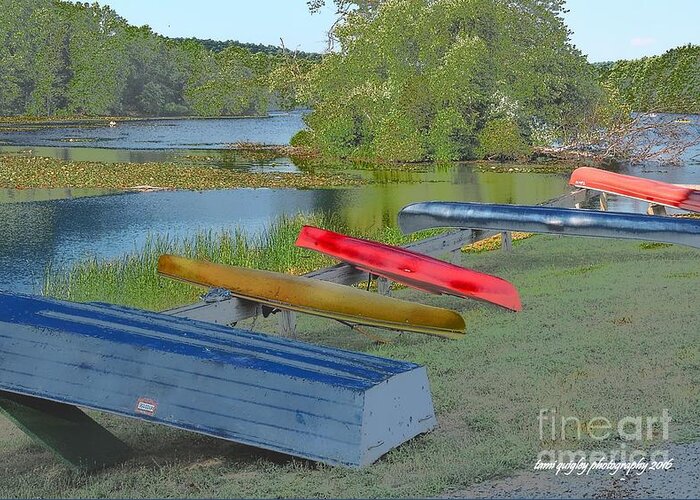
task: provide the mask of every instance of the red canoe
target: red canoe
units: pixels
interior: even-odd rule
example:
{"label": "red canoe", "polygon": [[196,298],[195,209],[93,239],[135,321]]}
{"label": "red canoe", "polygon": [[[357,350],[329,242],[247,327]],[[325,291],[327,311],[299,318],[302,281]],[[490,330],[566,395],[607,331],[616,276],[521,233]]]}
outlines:
{"label": "red canoe", "polygon": [[370,273],[416,288],[432,293],[453,295],[487,301],[515,311],[521,311],[522,307],[517,289],[509,282],[497,277],[461,267],[424,255],[401,248],[367,240],[352,237],[326,230],[304,225],[296,242],[297,246],[317,251],[329,255]]}
{"label": "red canoe", "polygon": [[700,212],[700,190],[678,185],[637,177],[613,173],[607,171],[589,167],[580,167],[573,172],[569,181],[569,185],[590,189],[637,199],[657,204],[690,211]]}

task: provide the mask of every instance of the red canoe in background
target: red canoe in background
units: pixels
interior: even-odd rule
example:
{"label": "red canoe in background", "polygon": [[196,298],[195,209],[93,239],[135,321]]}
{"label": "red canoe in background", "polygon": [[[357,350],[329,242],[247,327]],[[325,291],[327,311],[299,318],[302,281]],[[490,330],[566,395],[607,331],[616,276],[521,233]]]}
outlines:
{"label": "red canoe in background", "polygon": [[580,167],[573,172],[569,181],[570,185],[633,198],[653,203],[695,212],[700,212],[700,190],[678,185],[637,177],[609,172],[604,170],[588,167]]}
{"label": "red canoe in background", "polygon": [[509,282],[497,277],[458,266],[421,254],[397,247],[357,238],[310,226],[303,226],[296,243],[297,246],[317,251],[329,255],[370,273],[431,293],[447,294],[487,301],[515,311],[523,310],[517,289]]}

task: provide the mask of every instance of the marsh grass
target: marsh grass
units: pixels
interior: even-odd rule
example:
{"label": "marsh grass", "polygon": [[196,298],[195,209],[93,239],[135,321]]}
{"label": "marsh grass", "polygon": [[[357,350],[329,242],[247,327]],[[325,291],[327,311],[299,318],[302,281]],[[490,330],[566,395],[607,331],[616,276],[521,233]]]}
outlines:
{"label": "marsh grass", "polygon": [[326,171],[291,173],[281,172],[272,175],[267,173],[239,171],[217,168],[205,164],[183,165],[171,162],[127,163],[113,163],[78,161],[68,161],[52,158],[20,154],[0,154],[0,188],[21,189],[38,188],[42,189],[65,188],[77,188],[129,189],[140,186],[149,186],[167,189],[187,189],[196,190],[241,188],[324,188],[362,185],[369,181],[341,171]]}
{"label": "marsh grass", "polygon": [[195,301],[204,289],[159,276],[156,271],[158,256],[167,253],[219,263],[300,275],[338,262],[315,252],[296,247],[294,244],[302,226],[306,224],[397,245],[432,234],[424,232],[405,237],[397,228],[374,228],[360,233],[349,228],[338,217],[325,213],[312,215],[300,214],[291,217],[283,216],[272,223],[268,229],[256,235],[250,235],[240,228],[219,232],[201,231],[189,237],[177,239],[164,235],[149,236],[144,246],[116,259],[86,258],[67,268],[57,268],[50,264],[43,278],[42,291],[44,295],[67,300],[83,302],[105,302],[153,310],[162,310]]}

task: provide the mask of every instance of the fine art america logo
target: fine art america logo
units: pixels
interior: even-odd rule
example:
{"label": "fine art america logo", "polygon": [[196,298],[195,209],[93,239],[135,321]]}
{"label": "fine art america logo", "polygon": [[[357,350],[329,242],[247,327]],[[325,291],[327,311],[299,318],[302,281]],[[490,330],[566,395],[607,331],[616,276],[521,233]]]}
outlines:
{"label": "fine art america logo", "polygon": [[538,416],[540,442],[554,445],[558,442],[579,442],[583,440],[616,443],[613,447],[604,451],[548,449],[539,452],[534,470],[550,470],[558,475],[586,475],[596,471],[601,471],[623,478],[632,474],[640,475],[653,470],[668,470],[673,467],[673,459],[669,457],[667,450],[657,450],[650,452],[642,449],[653,442],[661,440],[667,442],[669,438],[669,425],[671,418],[667,409],[663,409],[660,416],[627,416],[615,422],[605,417],[599,416],[583,420],[571,415],[560,416],[555,409],[541,409]]}

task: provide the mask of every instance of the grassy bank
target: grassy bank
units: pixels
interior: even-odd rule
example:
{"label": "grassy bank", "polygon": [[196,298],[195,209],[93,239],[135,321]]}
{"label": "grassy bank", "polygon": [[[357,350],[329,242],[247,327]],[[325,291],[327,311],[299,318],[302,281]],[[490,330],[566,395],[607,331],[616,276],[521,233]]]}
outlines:
{"label": "grassy bank", "polygon": [[72,162],[49,158],[19,155],[0,155],[0,188],[89,188],[126,189],[138,186],[151,186],[169,189],[216,189],[246,187],[251,188],[283,188],[313,188],[358,185],[367,182],[360,178],[336,171],[289,173],[257,173],[243,172],[205,166],[183,166],[172,163],[124,163]]}
{"label": "grassy bank", "polygon": [[[108,302],[154,310],[163,310],[196,300],[202,289],[161,277],[155,272],[158,256],[164,253],[172,253],[227,264],[295,274],[301,274],[336,263],[333,260],[320,254],[295,247],[294,243],[302,226],[308,224],[349,234],[353,232],[336,217],[327,214],[307,215],[301,214],[295,217],[282,217],[261,234],[252,237],[239,229],[219,233],[200,232],[188,238],[178,239],[158,236],[148,239],[144,248],[114,260],[85,259],[69,269],[49,269],[44,277],[43,294],[63,299],[83,302],[92,301]],[[396,228],[384,228],[353,235],[387,242],[391,244],[400,244],[420,238],[426,232],[405,236]]]}
{"label": "grassy bank", "polygon": [[[531,468],[540,449],[620,449],[620,439],[540,442],[537,417],[541,409],[556,408],[560,415],[587,420],[599,415],[615,422],[626,416],[659,416],[665,407],[671,412],[671,440],[684,441],[700,438],[700,352],[697,347],[697,333],[700,328],[698,251],[676,246],[642,245],[638,242],[537,236],[517,242],[512,252],[463,253],[463,265],[509,278],[520,290],[525,311],[515,314],[487,304],[404,289],[395,293],[401,298],[460,310],[467,322],[468,335],[461,341],[446,341],[421,335],[380,333],[396,342],[379,348],[335,322],[303,315],[298,319],[301,339],[372,351],[381,355],[418,362],[427,365],[440,428],[400,447],[363,471],[331,468],[251,448],[126,419],[96,413],[96,417],[135,449],[132,458],[123,465],[92,475],[73,474],[0,418],[0,496],[123,497],[387,497],[436,495],[522,468]],[[255,330],[273,331],[276,318],[256,319]]]}

